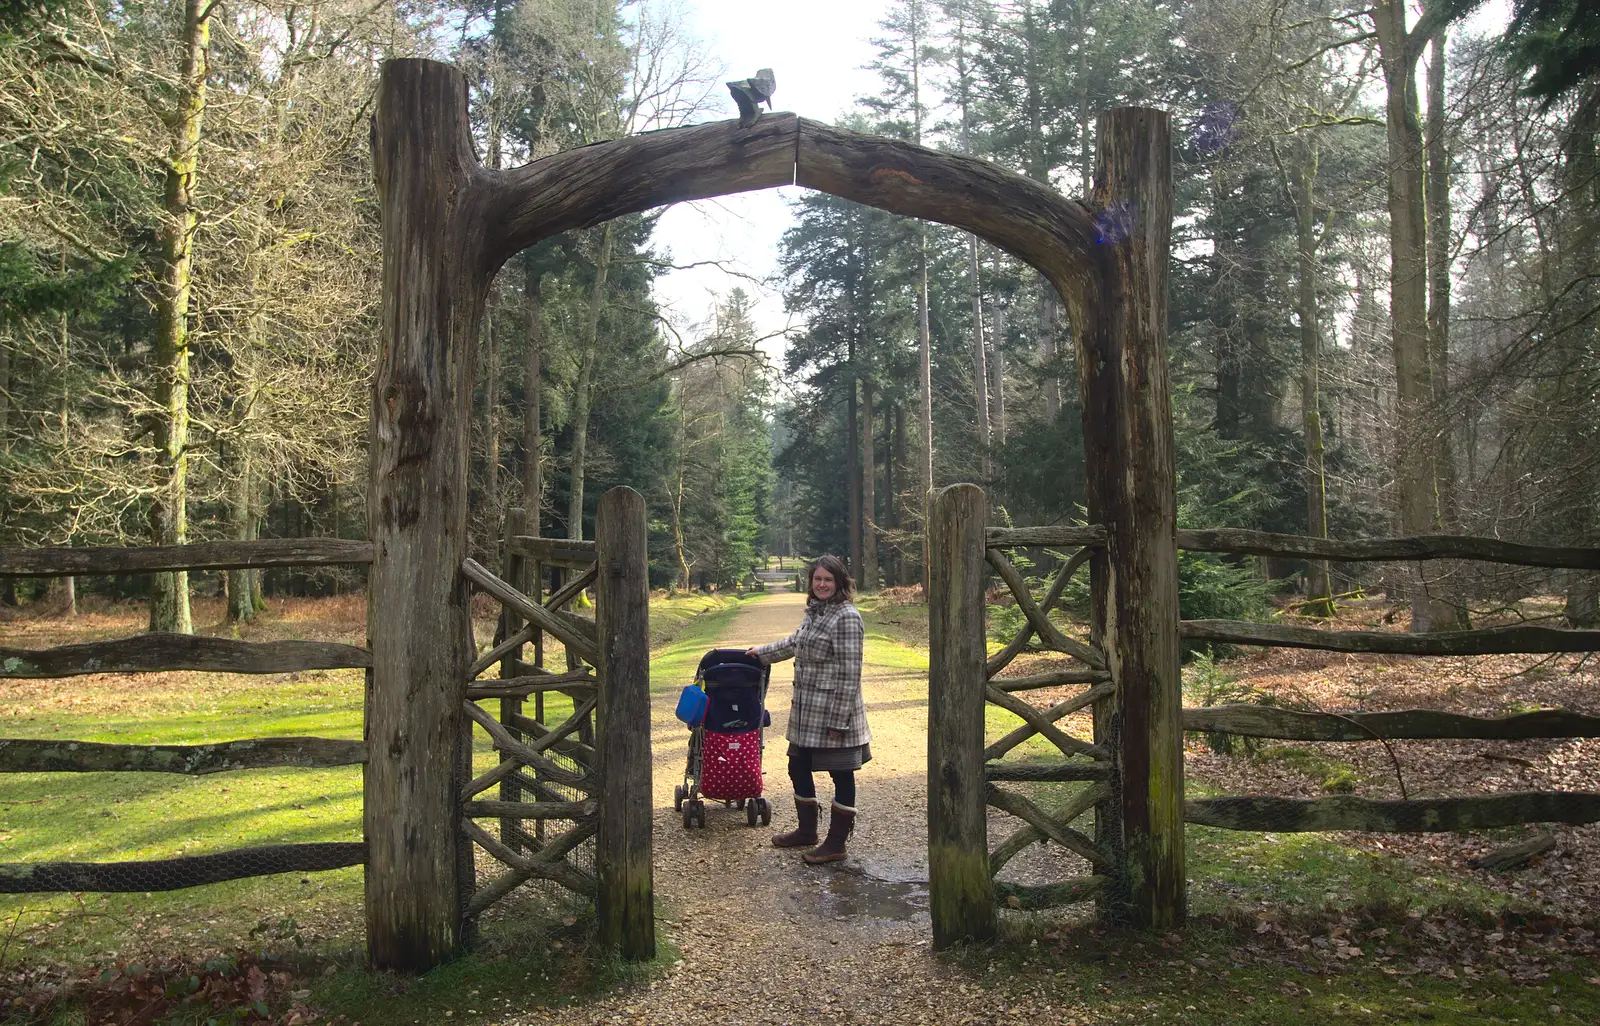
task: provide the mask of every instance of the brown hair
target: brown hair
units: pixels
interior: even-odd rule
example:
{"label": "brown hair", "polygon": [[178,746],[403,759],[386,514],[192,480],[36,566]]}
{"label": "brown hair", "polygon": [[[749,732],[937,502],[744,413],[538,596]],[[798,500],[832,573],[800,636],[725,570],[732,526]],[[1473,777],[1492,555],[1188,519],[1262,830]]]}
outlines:
{"label": "brown hair", "polygon": [[821,556],[814,560],[808,569],[806,578],[808,598],[814,597],[811,590],[815,571],[819,569],[827,571],[833,578],[836,584],[836,590],[834,595],[828,602],[833,603],[852,601],[855,596],[854,583],[843,561],[838,557],[830,554]]}

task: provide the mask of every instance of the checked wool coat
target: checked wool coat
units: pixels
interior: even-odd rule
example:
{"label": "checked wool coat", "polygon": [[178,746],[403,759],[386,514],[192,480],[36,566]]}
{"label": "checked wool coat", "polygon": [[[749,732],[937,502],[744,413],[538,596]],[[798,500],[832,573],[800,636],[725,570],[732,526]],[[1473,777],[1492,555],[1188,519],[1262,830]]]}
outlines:
{"label": "checked wool coat", "polygon": [[792,744],[810,748],[843,748],[860,746],[870,741],[861,683],[865,628],[858,610],[849,602],[825,603],[812,599],[800,627],[787,638],[755,648],[758,656],[767,664],[791,658],[796,659],[792,703],[786,737]]}

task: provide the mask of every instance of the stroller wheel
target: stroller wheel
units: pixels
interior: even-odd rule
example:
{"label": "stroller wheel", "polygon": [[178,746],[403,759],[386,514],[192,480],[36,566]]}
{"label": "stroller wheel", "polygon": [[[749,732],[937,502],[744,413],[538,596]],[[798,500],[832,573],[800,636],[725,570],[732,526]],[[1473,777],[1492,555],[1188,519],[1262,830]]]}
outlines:
{"label": "stroller wheel", "polygon": [[770,802],[764,798],[759,798],[757,801],[760,807],[760,821],[762,826],[769,826],[771,822],[772,812]]}
{"label": "stroller wheel", "polygon": [[758,806],[758,800],[752,800],[746,803],[747,825],[751,827],[757,826],[760,818],[760,814]]}
{"label": "stroller wheel", "polygon": [[686,829],[692,828],[694,821],[694,811],[693,802],[683,804],[681,811],[683,827]]}
{"label": "stroller wheel", "polygon": [[685,796],[685,787],[681,784],[674,787],[674,810],[681,813]]}
{"label": "stroller wheel", "polygon": [[698,826],[703,829],[706,827],[705,804],[703,801],[696,799],[693,804],[694,817]]}
{"label": "stroller wheel", "polygon": [[739,799],[732,803],[735,809],[743,809],[746,807],[747,803],[745,799]]}

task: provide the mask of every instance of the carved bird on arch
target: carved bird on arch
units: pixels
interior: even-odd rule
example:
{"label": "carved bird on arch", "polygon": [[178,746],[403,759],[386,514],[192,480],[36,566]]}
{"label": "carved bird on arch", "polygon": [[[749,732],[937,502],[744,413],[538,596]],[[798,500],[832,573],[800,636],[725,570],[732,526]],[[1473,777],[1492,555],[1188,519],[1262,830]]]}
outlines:
{"label": "carved bird on arch", "polygon": [[771,98],[775,90],[775,77],[771,68],[766,68],[758,71],[755,76],[742,80],[731,81],[726,83],[739,109],[739,123],[741,127],[749,127],[754,124],[761,114],[760,104],[765,103],[771,109]]}

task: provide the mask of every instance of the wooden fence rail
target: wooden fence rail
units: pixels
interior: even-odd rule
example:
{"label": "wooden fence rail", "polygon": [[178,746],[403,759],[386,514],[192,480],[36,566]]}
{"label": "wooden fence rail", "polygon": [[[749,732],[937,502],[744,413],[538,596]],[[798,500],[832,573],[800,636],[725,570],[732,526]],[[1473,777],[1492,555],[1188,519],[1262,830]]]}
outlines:
{"label": "wooden fence rail", "polygon": [[200,775],[239,770],[275,767],[327,768],[365,763],[366,754],[365,742],[311,737],[280,737],[247,739],[200,745],[147,745],[100,743],[69,740],[0,739],[0,773],[45,772],[160,772]]}
{"label": "wooden fence rail", "polygon": [[1339,540],[1245,530],[1201,530],[1179,529],[1176,533],[1177,547],[1185,550],[1286,557],[1328,559],[1343,562],[1382,561],[1412,561],[1430,559],[1461,559],[1540,567],[1600,570],[1600,548],[1543,546],[1514,543],[1488,537],[1439,535],[1351,540]]}
{"label": "wooden fence rail", "polygon": [[1574,825],[1600,822],[1600,792],[1513,792],[1490,795],[1434,799],[1384,800],[1337,796],[1302,799],[1267,796],[1243,796],[1187,800],[1184,808],[1185,822],[1233,830],[1283,832],[1350,831],[1387,832],[1443,832],[1477,830],[1533,823],[1560,823]]}
{"label": "wooden fence rail", "polygon": [[1318,628],[1222,620],[1184,620],[1178,625],[1180,638],[1235,644],[1301,648],[1347,652],[1447,656],[1538,653],[1576,653],[1600,651],[1600,630],[1559,628],[1534,625],[1517,625],[1450,632],[1414,633],[1322,630]]}
{"label": "wooden fence rail", "polygon": [[25,576],[67,576],[188,570],[217,570],[372,563],[372,543],[364,540],[316,539],[266,539],[254,541],[223,541],[167,546],[129,547],[0,547],[0,575]]}
{"label": "wooden fence rail", "polygon": [[367,649],[337,643],[302,641],[247,642],[230,639],[173,633],[150,633],[128,638],[36,650],[0,648],[0,678],[57,678],[89,674],[200,670],[253,674],[278,673],[323,669],[371,667],[372,655]]}
{"label": "wooden fence rail", "polygon": [[0,864],[0,893],[92,892],[113,893],[165,891],[238,879],[295,871],[300,872],[328,870],[364,864],[367,858],[365,842],[327,842],[268,846],[163,860],[108,863],[75,863],[63,862]]}
{"label": "wooden fence rail", "polygon": [[1500,717],[1478,717],[1428,709],[1335,713],[1286,709],[1246,704],[1184,709],[1184,729],[1286,740],[1333,741],[1359,741],[1413,739],[1510,740],[1600,737],[1600,717],[1560,709],[1542,710]]}
{"label": "wooden fence rail", "polygon": [[1107,537],[1106,529],[1100,525],[1060,526],[1009,528],[987,528],[986,533],[986,544],[988,548],[1053,547],[1095,547],[1104,545]]}
{"label": "wooden fence rail", "polygon": [[570,569],[586,570],[594,566],[596,559],[596,542],[571,539],[557,539],[528,535],[514,535],[508,540],[511,551],[547,566],[555,566]]}

